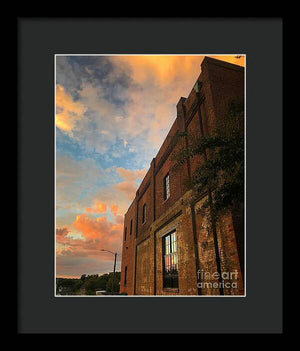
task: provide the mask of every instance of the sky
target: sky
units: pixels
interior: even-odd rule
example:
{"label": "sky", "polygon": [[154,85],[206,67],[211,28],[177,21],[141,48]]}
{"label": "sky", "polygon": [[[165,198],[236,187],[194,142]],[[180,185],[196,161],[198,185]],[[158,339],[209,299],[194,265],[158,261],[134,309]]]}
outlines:
{"label": "sky", "polygon": [[[56,277],[79,277],[83,274],[102,274],[112,271],[114,255],[100,250],[103,249],[118,253],[117,270],[120,270],[123,230],[123,217],[134,198],[137,189],[159,149],[176,117],[176,105],[181,96],[187,97],[200,73],[203,56],[168,56],[152,55],[130,56],[62,56],[56,55],[56,68]],[[244,57],[238,58],[234,56],[211,56],[218,59],[244,66]]]}

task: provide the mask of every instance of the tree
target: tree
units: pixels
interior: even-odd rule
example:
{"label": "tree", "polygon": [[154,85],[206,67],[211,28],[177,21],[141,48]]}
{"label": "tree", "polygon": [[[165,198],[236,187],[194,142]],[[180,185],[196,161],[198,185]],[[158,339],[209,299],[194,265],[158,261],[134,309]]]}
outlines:
{"label": "tree", "polygon": [[81,279],[79,280],[78,280],[74,283],[73,288],[74,292],[77,292],[79,289],[80,291],[80,289],[84,283]]}
{"label": "tree", "polygon": [[[107,292],[111,292],[118,293],[120,288],[120,279],[121,273],[119,272],[115,272],[115,276],[113,278],[113,273],[109,273],[108,282],[107,280],[106,289]],[[113,286],[113,291],[112,289]]]}
{"label": "tree", "polygon": [[89,295],[95,295],[97,286],[97,278],[92,277],[90,278],[88,277],[84,285],[84,286],[86,290],[86,294]]}
{"label": "tree", "polygon": [[188,189],[192,189],[195,197],[206,192],[211,194],[202,206],[203,210],[209,207],[211,211],[212,220],[216,221],[221,214],[234,210],[243,204],[244,198],[244,106],[242,102],[234,101],[229,105],[228,111],[223,118],[217,122],[216,127],[209,136],[188,135],[187,133],[181,133],[179,137],[188,137],[190,141],[187,147],[181,147],[177,153],[173,154],[173,158],[176,162],[176,168],[186,162],[189,157],[193,157],[197,155],[202,155],[204,159],[203,163],[199,165],[195,172],[191,175],[191,179],[187,179],[185,184]]}
{"label": "tree", "polygon": [[191,176],[191,179],[186,179],[185,184],[188,189],[192,190],[193,198],[196,199],[206,193],[207,197],[199,210],[202,215],[206,217],[208,225],[206,229],[213,233],[216,252],[218,256],[218,247],[216,229],[216,225],[221,216],[227,213],[231,213],[235,230],[238,251],[242,272],[244,265],[244,183],[244,104],[240,101],[232,101],[228,108],[227,112],[223,118],[217,121],[215,129],[208,135],[204,136],[194,135],[189,135],[185,132],[178,135],[178,138],[185,138],[190,141],[186,147],[182,142],[178,151],[174,152],[172,157],[175,162],[174,170],[180,168],[189,158],[198,155],[202,156],[204,161],[200,163],[198,167]]}

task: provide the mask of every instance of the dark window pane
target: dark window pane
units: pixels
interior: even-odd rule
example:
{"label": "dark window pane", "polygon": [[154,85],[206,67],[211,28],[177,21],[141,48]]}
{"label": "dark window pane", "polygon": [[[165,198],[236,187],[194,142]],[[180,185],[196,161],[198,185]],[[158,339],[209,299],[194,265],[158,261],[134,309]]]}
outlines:
{"label": "dark window pane", "polygon": [[127,266],[125,266],[125,270],[124,279],[124,286],[126,286],[127,280]]}

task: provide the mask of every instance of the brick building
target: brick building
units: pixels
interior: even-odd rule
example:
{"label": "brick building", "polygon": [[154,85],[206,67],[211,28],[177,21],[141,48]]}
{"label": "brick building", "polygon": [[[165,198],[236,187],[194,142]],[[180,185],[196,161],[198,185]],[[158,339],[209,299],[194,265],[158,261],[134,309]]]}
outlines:
{"label": "brick building", "polygon": [[[215,121],[226,113],[229,105],[234,99],[244,98],[244,68],[239,66],[211,58],[205,57],[201,65],[201,73],[194,87],[187,98],[181,97],[177,105],[177,116],[168,134],[137,191],[136,196],[125,215],[121,274],[120,291],[135,295],[244,295],[243,273],[244,269],[244,235],[243,216],[226,215],[221,218],[213,235],[205,229],[205,216],[197,211],[208,195],[204,195],[191,202],[191,191],[187,191],[183,181],[192,174],[202,160],[200,156],[190,158],[178,172],[173,171],[171,154],[179,145],[173,142],[177,133],[187,131],[188,135],[207,135],[215,125]],[[184,142],[188,143],[187,137]]]}

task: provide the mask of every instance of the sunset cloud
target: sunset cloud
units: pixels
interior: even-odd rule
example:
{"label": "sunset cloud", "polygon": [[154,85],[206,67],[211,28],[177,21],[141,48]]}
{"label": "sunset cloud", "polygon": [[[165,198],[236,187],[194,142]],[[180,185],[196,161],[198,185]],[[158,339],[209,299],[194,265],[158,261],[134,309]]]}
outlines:
{"label": "sunset cloud", "polygon": [[179,76],[183,73],[191,74],[191,72],[199,71],[198,63],[202,56],[185,56],[163,55],[152,55],[130,56],[114,56],[110,59],[117,64],[125,66],[126,68],[130,70],[132,79],[137,83],[142,84],[146,81],[154,79],[156,84],[162,87],[166,87]]}
{"label": "sunset cloud", "polygon": [[[84,214],[79,214],[71,227],[72,229],[64,227],[56,229],[56,235],[57,248],[56,252],[57,268],[60,273],[64,275],[74,272],[78,273],[74,275],[80,275],[85,273],[92,274],[111,270],[112,266],[110,263],[112,259],[108,253],[100,251],[103,249],[119,253],[118,262],[120,263],[121,257],[120,246],[122,241],[123,225],[123,217],[117,214],[112,222],[108,221],[105,217],[92,218]],[[72,230],[81,232],[81,237],[77,238],[73,236]],[[71,261],[73,265],[73,269],[67,266]],[[80,267],[74,262],[81,262]],[[91,261],[92,265],[90,266]]]}
{"label": "sunset cloud", "polygon": [[122,167],[118,167],[120,168],[116,168],[117,173],[125,180],[130,181],[134,181],[137,179],[142,179],[145,175],[147,171],[146,169],[137,170],[133,170],[125,169]]}
{"label": "sunset cloud", "polygon": [[92,207],[88,207],[86,208],[86,212],[93,213],[102,213],[106,212],[107,208],[107,205],[104,203],[100,202],[93,205],[95,206]]}
{"label": "sunset cloud", "polygon": [[132,200],[131,201],[134,199],[135,195],[137,189],[135,183],[133,182],[123,182],[116,184],[114,187],[119,191],[123,192],[127,196],[128,200]]}
{"label": "sunset cloud", "polygon": [[117,205],[111,205],[110,208],[110,210],[116,217],[119,209]]}
{"label": "sunset cloud", "polygon": [[75,221],[73,224],[74,228],[81,232],[83,237],[87,239],[98,239],[110,245],[114,242],[120,240],[120,234],[122,231],[122,227],[120,223],[112,223],[107,220],[106,217],[91,218],[84,214],[82,214],[77,216]]}
{"label": "sunset cloud", "polygon": [[56,126],[62,130],[66,132],[71,132],[74,127],[76,123],[82,116],[87,109],[81,102],[75,102],[70,94],[67,94],[63,86],[58,84],[56,87]]}
{"label": "sunset cloud", "polygon": [[126,181],[122,182],[121,182],[115,185],[114,188],[121,192],[125,194],[130,201],[132,201],[135,196],[136,191],[137,189],[137,185],[136,180],[141,179],[143,179],[147,171],[146,169],[134,170],[125,169],[121,167],[117,168],[116,167],[116,172]]}

